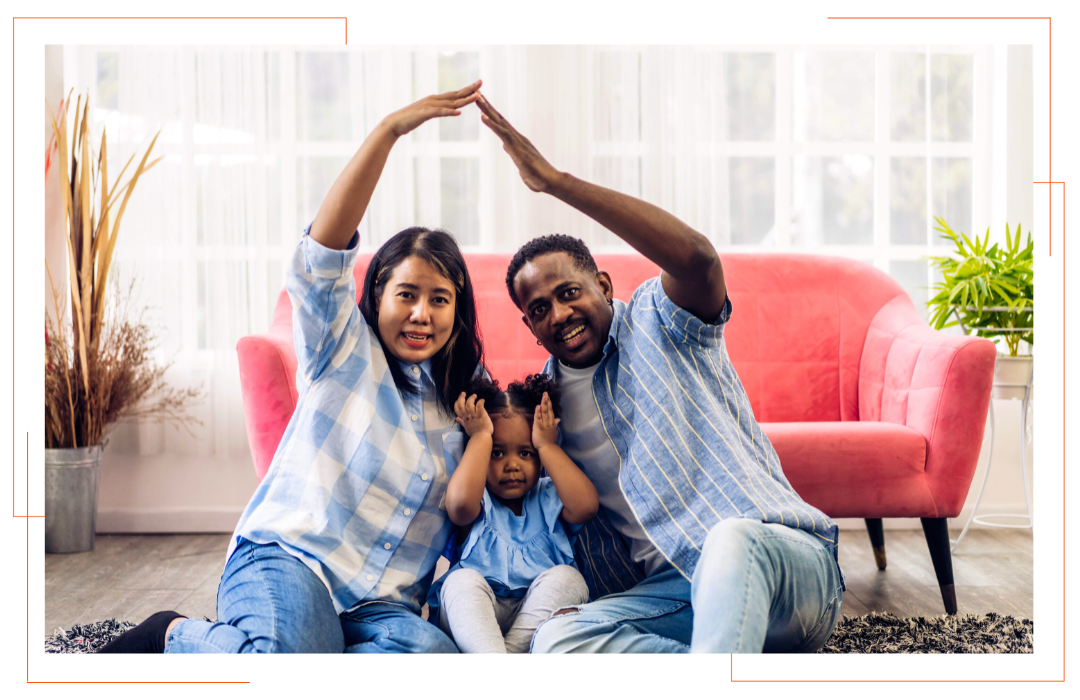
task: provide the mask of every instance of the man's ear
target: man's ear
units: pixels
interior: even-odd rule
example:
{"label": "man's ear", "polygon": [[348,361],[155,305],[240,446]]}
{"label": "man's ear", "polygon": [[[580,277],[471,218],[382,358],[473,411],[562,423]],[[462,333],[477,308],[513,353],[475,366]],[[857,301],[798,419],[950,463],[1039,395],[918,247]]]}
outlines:
{"label": "man's ear", "polygon": [[603,292],[610,303],[614,298],[614,287],[611,279],[608,273],[604,271],[598,271],[596,274],[596,282]]}

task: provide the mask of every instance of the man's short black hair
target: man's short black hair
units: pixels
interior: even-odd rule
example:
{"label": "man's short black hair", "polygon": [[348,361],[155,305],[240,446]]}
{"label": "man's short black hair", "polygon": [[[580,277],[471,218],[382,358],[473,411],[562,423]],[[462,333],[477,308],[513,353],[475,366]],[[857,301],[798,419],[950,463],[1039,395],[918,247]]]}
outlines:
{"label": "man's short black hair", "polygon": [[520,310],[521,305],[514,288],[514,280],[517,274],[524,265],[535,258],[548,253],[561,252],[567,253],[571,257],[578,269],[595,274],[598,270],[596,263],[585,243],[579,239],[563,234],[550,234],[530,240],[518,250],[512,259],[508,267],[506,279],[506,285],[511,299]]}

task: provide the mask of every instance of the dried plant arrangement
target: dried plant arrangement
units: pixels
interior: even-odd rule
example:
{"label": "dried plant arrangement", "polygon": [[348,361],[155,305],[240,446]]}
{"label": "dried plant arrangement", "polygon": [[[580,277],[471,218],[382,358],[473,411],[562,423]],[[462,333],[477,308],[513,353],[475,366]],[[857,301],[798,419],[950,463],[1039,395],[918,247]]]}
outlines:
{"label": "dried plant arrangement", "polygon": [[[186,413],[202,394],[199,388],[177,389],[169,387],[163,379],[169,365],[158,364],[154,356],[155,339],[145,319],[145,310],[133,309],[133,286],[123,290],[114,281],[111,295],[107,294],[111,264],[121,220],[139,178],[162,159],[148,161],[160,131],[154,136],[128,180],[121,186],[120,181],[138,153],[133,154],[111,185],[108,177],[106,136],[103,131],[98,153],[93,152],[88,134],[89,98],[77,101],[69,154],[66,138],[70,92],[51,121],[66,220],[70,297],[70,329],[64,321],[66,309],[46,260],[46,269],[53,292],[53,318],[46,312],[45,410],[46,448],[75,448],[101,444],[111,427],[123,419],[139,418],[165,421],[188,429],[198,422]],[[52,143],[45,156],[50,163]]]}

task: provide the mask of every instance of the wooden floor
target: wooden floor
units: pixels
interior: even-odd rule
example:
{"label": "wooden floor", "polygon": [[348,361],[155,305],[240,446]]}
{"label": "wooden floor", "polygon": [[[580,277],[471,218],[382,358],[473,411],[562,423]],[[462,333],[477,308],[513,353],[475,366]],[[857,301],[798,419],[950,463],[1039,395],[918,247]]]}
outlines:
{"label": "wooden floor", "polygon": [[[98,536],[93,552],[45,556],[45,636],[75,624],[114,618],[139,622],[158,610],[174,610],[189,616],[215,618],[215,595],[230,535],[128,535]],[[942,615],[944,611],[926,544],[921,530],[886,530],[887,571],[877,571],[867,534],[857,530],[841,530],[840,559],[848,585],[842,612],[851,617],[884,610],[901,617]],[[1033,618],[1033,550],[1030,530],[971,530],[953,560],[959,613],[983,614],[990,612],[1027,618]]]}

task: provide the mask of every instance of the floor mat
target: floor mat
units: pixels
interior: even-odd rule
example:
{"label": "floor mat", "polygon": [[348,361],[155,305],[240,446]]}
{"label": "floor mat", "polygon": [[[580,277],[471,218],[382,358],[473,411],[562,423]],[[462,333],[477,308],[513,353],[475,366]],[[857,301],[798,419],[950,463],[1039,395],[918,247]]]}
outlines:
{"label": "floor mat", "polygon": [[[900,618],[887,613],[872,613],[865,616],[843,618],[820,653],[1033,653],[1033,621],[995,614],[955,616]],[[45,653],[92,653],[135,625],[131,622],[111,620],[73,626],[68,630],[59,630],[45,641]]]}
{"label": "floor mat", "polygon": [[1033,621],[991,613],[981,616],[976,615],[902,618],[886,613],[872,613],[861,617],[845,617],[838,624],[821,653],[1033,653]]}

